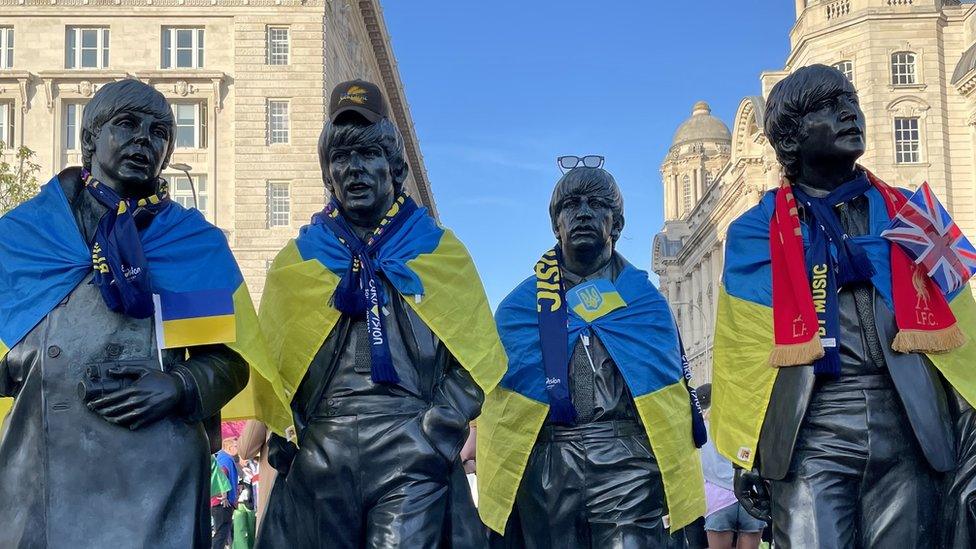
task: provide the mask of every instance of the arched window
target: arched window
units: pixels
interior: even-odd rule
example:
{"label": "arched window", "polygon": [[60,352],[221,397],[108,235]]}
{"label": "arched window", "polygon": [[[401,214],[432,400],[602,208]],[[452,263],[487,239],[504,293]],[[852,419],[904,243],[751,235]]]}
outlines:
{"label": "arched window", "polygon": [[683,215],[687,215],[692,209],[692,194],[691,181],[689,176],[685,175],[682,179],[683,207]]}
{"label": "arched window", "polygon": [[854,74],[853,73],[853,62],[849,60],[845,60],[834,64],[833,67],[843,73],[846,78],[853,83]]}
{"label": "arched window", "polygon": [[703,172],[703,178],[704,188],[706,189],[710,186],[714,179],[713,173],[707,170]]}
{"label": "arched window", "polygon": [[898,86],[907,85],[913,85],[917,83],[916,62],[916,55],[912,52],[897,52],[891,55],[891,65],[892,85]]}

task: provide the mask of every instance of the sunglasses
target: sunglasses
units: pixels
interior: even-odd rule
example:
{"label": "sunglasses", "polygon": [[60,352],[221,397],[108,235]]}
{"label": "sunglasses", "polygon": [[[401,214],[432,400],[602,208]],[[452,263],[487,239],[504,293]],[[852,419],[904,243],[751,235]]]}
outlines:
{"label": "sunglasses", "polygon": [[561,156],[557,158],[557,163],[563,173],[578,167],[582,164],[584,167],[593,168],[601,168],[604,163],[604,157],[599,155],[588,155],[581,157],[569,155],[570,156]]}

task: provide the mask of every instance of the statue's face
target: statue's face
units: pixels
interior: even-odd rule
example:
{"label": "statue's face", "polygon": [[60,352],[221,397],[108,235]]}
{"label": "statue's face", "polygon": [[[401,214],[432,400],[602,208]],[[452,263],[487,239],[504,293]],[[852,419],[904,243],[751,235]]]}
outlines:
{"label": "statue's face", "polygon": [[610,200],[596,193],[585,194],[577,191],[569,192],[563,199],[558,216],[554,223],[561,246],[577,252],[595,252],[613,245],[614,218]]}
{"label": "statue's face", "polygon": [[329,173],[332,183],[332,190],[336,199],[345,211],[361,218],[371,218],[383,214],[393,203],[395,188],[390,166],[383,150],[378,144],[358,144],[350,146],[334,146],[329,152]]}
{"label": "statue's face", "polygon": [[797,142],[801,163],[809,165],[818,162],[854,162],[865,153],[865,120],[856,95],[853,91],[845,91],[825,100],[814,106],[814,110],[804,115],[799,129]]}
{"label": "statue's face", "polygon": [[119,191],[130,195],[132,190],[144,195],[154,193],[156,181],[166,161],[166,156],[172,135],[172,128],[168,123],[151,114],[135,111],[125,111],[117,114],[103,124],[97,136],[93,136],[94,142],[92,161],[93,171],[98,169],[104,178],[117,182],[123,187]]}

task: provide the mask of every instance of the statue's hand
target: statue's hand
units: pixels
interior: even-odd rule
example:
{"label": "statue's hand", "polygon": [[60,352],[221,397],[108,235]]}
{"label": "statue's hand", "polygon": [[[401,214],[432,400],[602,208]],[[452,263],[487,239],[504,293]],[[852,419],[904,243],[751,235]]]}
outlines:
{"label": "statue's hand", "polygon": [[279,476],[286,477],[294,460],[298,453],[298,447],[287,439],[273,432],[268,441],[268,461],[271,466],[278,471]]}
{"label": "statue's hand", "polygon": [[127,365],[119,365],[108,369],[105,375],[123,382],[123,388],[87,402],[88,407],[108,421],[135,430],[155,422],[171,414],[181,401],[185,390],[182,382],[176,375],[153,368],[145,368]]}
{"label": "statue's hand", "polygon": [[747,471],[735,466],[733,486],[735,495],[742,506],[751,516],[767,522],[771,522],[771,507],[770,496],[767,483],[756,470]]}
{"label": "statue's hand", "polygon": [[476,455],[477,433],[477,428],[471,427],[468,437],[461,450],[460,455],[461,460],[464,471],[467,474],[476,473]]}

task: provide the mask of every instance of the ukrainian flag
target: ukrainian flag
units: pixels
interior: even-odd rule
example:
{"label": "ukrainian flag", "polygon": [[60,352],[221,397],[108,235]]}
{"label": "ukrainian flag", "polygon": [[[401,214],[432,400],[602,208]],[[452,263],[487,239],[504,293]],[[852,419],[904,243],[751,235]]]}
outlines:
{"label": "ukrainian flag", "polygon": [[[570,357],[580,334],[593,332],[606,347],[629,387],[661,471],[672,532],[689,524],[705,513],[704,483],[699,456],[693,437],[693,421],[690,396],[683,374],[681,349],[674,321],[667,303],[643,272],[626,263],[615,283],[607,280],[579,285],[566,294],[569,313],[568,349]],[[479,512],[484,523],[496,532],[503,533],[531,451],[549,412],[537,314],[536,276],[532,276],[520,284],[500,305],[496,317],[499,331],[509,359],[508,370],[497,388],[488,395],[478,422],[478,442]]]}
{"label": "ukrainian flag", "polygon": [[[753,207],[730,225],[727,238],[723,280],[718,296],[718,308],[714,340],[711,421],[712,436],[718,451],[739,466],[750,470],[755,460],[759,437],[779,369],[769,366],[769,357],[774,345],[769,224],[774,212],[775,191],[770,191]],[[974,341],[976,326],[976,304],[968,286],[946,297],[960,328],[968,337],[964,346],[948,353],[927,355],[954,388],[971,404],[976,404],[976,345]],[[870,234],[851,238],[864,248],[877,272],[871,281],[889,308],[893,308],[891,285],[890,243],[879,235],[890,223],[883,197],[873,188],[868,191]],[[805,226],[801,225],[805,246],[809,243]]]}
{"label": "ukrainian flag", "polygon": [[[199,211],[186,209],[172,201],[140,235],[157,304],[156,315],[162,327],[160,348],[185,347],[224,343],[253,365],[266,362],[266,353],[251,300],[242,275],[222,232],[204,219]],[[59,181],[56,177],[42,187],[38,195],[0,218],[0,360],[92,271],[91,252],[81,236]]]}
{"label": "ukrainian flag", "polygon": [[[440,227],[424,208],[418,208],[378,252],[376,259],[378,267],[410,306],[486,393],[492,390],[504,372],[507,362],[478,273],[466,249],[450,230]],[[274,367],[261,370],[252,378],[254,403],[259,418],[281,435],[292,423],[291,400],[317,352],[339,321],[341,313],[331,305],[332,296],[351,259],[348,249],[322,224],[312,224],[302,228],[297,239],[292,240],[279,252],[269,272],[260,307],[260,322]]]}

